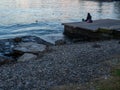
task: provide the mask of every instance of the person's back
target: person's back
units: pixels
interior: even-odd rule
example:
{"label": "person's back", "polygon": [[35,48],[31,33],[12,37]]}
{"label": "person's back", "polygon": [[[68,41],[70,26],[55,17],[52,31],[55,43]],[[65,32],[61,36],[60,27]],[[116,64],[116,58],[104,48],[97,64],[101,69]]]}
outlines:
{"label": "person's back", "polygon": [[92,23],[92,17],[89,12],[87,15],[87,17],[85,21],[89,23]]}

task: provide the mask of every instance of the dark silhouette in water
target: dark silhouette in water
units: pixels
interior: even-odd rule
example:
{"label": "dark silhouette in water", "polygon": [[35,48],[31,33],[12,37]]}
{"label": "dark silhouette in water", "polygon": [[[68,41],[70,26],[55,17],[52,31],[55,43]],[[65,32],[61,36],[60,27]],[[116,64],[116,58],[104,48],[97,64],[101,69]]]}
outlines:
{"label": "dark silhouette in water", "polygon": [[90,23],[94,22],[92,20],[92,15],[91,17],[90,13],[88,13],[86,19],[85,20],[83,19],[81,20],[89,23]]}
{"label": "dark silhouette in water", "polygon": [[38,20],[34,21],[37,23],[38,23]]}

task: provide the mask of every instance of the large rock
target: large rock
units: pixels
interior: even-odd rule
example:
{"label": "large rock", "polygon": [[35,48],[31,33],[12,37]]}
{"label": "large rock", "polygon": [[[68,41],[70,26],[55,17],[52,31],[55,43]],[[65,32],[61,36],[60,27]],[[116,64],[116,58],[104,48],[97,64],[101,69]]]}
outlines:
{"label": "large rock", "polygon": [[36,55],[28,53],[25,53],[25,54],[20,57],[19,57],[17,61],[23,61],[21,62],[25,61],[34,60],[38,57]]}
{"label": "large rock", "polygon": [[22,54],[27,53],[31,53],[36,54],[46,51],[46,45],[36,43],[30,42],[22,43],[24,42],[20,43],[19,45],[16,45],[18,46],[13,49],[15,53]]}

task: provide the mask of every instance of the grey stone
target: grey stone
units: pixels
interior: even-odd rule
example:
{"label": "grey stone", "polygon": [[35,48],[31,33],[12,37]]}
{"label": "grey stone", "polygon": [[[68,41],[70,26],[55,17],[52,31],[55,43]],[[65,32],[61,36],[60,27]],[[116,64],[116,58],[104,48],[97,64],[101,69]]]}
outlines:
{"label": "grey stone", "polygon": [[36,55],[28,53],[25,53],[25,54],[20,57],[19,57],[17,61],[25,61],[34,60],[38,57]]}
{"label": "grey stone", "polygon": [[29,42],[23,43],[24,42],[21,43],[16,47],[13,49],[15,52],[26,53],[31,53],[38,54],[38,53],[46,51],[46,45],[34,43],[33,42]]}

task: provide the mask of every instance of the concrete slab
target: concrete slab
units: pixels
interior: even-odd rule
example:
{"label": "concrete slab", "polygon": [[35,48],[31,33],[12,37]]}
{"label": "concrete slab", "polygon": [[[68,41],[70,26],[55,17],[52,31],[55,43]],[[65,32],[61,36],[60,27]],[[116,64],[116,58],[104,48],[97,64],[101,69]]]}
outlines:
{"label": "concrete slab", "polygon": [[65,35],[71,38],[77,38],[88,39],[86,40],[91,39],[98,39],[96,40],[105,39],[112,39],[112,38],[116,39],[120,39],[120,20],[108,19],[102,19],[98,20],[95,20],[91,23],[83,22],[79,22],[67,23],[63,23],[64,27],[64,35]]}
{"label": "concrete slab", "polygon": [[100,28],[107,29],[111,29],[120,31],[120,20],[106,19],[99,19],[101,20],[96,20],[92,22],[94,23],[80,22],[67,23],[63,23],[64,26],[69,26],[75,28],[79,28],[88,30],[95,31],[99,29]]}

